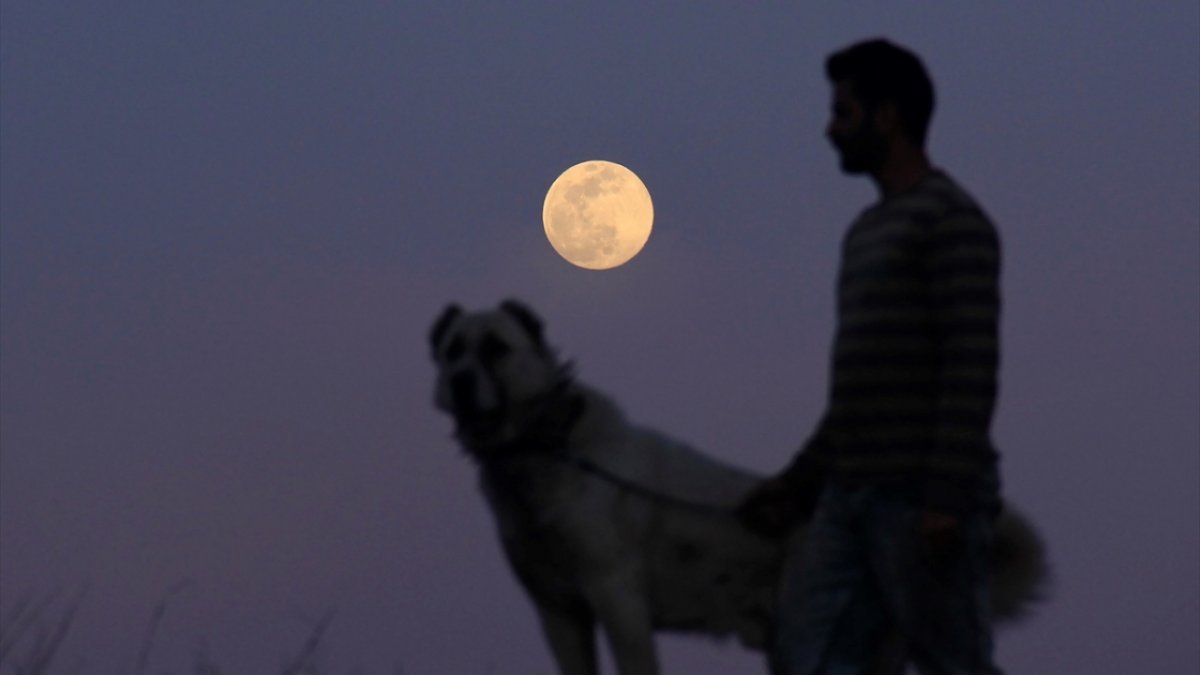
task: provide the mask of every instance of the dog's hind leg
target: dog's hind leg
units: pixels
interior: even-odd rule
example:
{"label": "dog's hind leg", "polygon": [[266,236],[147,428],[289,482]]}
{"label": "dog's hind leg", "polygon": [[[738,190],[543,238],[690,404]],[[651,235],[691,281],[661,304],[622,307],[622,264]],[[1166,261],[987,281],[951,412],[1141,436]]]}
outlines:
{"label": "dog's hind leg", "polygon": [[539,606],[538,611],[543,631],[548,642],[561,675],[598,675],[595,643],[594,622],[585,610],[573,611]]}

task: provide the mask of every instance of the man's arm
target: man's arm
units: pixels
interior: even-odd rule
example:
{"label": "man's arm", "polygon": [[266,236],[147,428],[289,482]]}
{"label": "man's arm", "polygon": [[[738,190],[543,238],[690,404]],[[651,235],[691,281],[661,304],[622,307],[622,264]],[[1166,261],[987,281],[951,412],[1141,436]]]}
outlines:
{"label": "man's arm", "polygon": [[783,536],[790,532],[796,524],[810,516],[814,509],[824,483],[827,470],[827,462],[825,458],[827,418],[826,414],[814,433],[797,454],[789,465],[776,475],[764,481],[746,497],[737,512],[739,519],[750,529],[768,536]]}
{"label": "man's arm", "polygon": [[927,511],[943,514],[961,514],[975,504],[995,461],[988,434],[996,401],[999,358],[1000,272],[1000,247],[995,228],[978,210],[967,210],[941,220],[932,228],[927,268],[939,353],[938,412],[935,446],[929,457],[924,497]]}

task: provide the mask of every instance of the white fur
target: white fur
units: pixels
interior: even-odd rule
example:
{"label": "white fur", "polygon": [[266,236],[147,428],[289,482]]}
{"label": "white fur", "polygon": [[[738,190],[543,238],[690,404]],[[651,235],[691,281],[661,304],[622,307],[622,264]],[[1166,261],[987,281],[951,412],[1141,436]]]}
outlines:
{"label": "white fur", "polygon": [[[439,367],[437,406],[456,417],[463,446],[480,461],[482,487],[496,520],[507,559],[535,605],[561,675],[597,675],[593,630],[598,624],[607,640],[620,675],[658,675],[654,630],[693,631],[715,636],[735,636],[748,647],[763,648],[784,544],[747,531],[731,512],[762,477],[720,462],[658,432],[631,424],[608,397],[566,378],[564,367],[540,338],[510,307],[471,314],[448,312],[433,336],[434,357]],[[1022,519],[1011,514],[1001,521],[998,536],[1018,539],[1006,587],[1012,611],[1029,600],[1044,573],[1040,563],[1040,543]],[[484,358],[484,342],[500,340],[510,349],[503,358]],[[473,427],[463,407],[503,422]],[[576,401],[577,414],[561,402]],[[552,426],[567,420],[561,432]],[[791,539],[802,542],[802,530]]]}

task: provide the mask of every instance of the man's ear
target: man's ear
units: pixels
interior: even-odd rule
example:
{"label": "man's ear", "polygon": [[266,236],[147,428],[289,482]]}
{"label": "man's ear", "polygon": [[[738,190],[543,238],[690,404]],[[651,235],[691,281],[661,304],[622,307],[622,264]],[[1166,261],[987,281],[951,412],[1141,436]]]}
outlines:
{"label": "man's ear", "polygon": [[900,132],[900,123],[898,110],[894,101],[887,100],[881,103],[875,107],[874,114],[874,120],[877,131],[884,137],[889,137],[895,133]]}

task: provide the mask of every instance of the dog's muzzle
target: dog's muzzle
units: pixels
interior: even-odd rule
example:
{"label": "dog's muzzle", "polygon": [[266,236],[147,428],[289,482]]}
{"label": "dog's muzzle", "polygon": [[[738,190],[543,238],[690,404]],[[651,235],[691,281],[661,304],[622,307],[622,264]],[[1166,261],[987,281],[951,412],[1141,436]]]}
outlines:
{"label": "dog's muzzle", "polygon": [[486,376],[470,370],[465,370],[451,375],[448,383],[454,417],[460,429],[475,436],[486,435],[495,431],[502,425],[504,418],[504,406],[498,391]]}
{"label": "dog's muzzle", "polygon": [[476,377],[473,373],[463,372],[452,376],[450,383],[451,396],[455,410],[462,414],[477,413],[481,407],[476,394]]}

